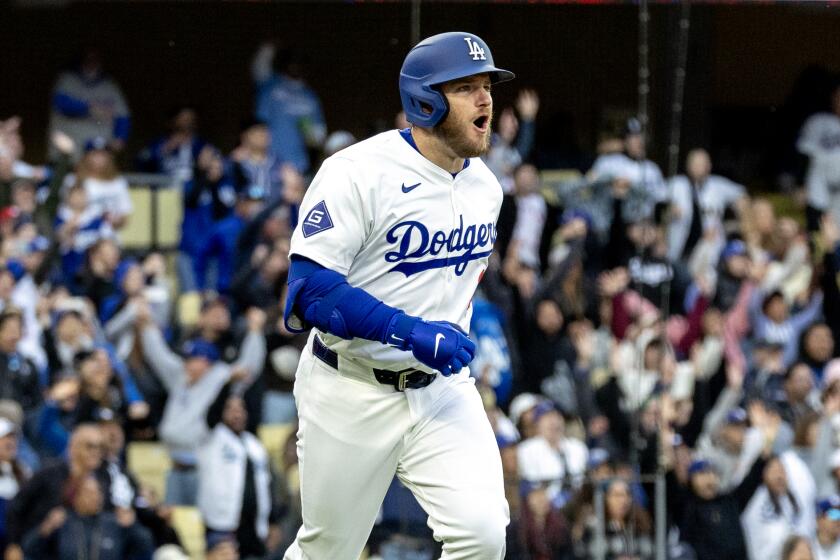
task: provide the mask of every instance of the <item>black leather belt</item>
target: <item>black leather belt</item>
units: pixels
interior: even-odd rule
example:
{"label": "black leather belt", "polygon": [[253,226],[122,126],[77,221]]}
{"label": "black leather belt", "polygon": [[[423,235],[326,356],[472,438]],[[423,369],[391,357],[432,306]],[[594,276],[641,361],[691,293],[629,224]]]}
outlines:
{"label": "black leather belt", "polygon": [[[436,375],[413,369],[407,369],[399,371],[384,370],[372,368],[373,373],[376,379],[379,383],[392,386],[398,391],[403,391],[406,389],[416,389],[426,387],[435,379]],[[312,350],[315,356],[333,368],[338,370],[338,355],[323,344],[323,343],[316,334],[313,338]]]}

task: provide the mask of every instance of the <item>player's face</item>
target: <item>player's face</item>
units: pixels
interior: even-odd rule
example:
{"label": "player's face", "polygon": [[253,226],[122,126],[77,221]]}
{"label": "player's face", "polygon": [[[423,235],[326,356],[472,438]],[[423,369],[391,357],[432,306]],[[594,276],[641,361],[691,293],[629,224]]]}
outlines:
{"label": "player's face", "polygon": [[434,130],[457,156],[463,158],[477,157],[487,152],[490,145],[492,114],[491,82],[488,75],[482,74],[445,83],[441,87],[441,91],[446,97],[450,108],[447,117]]}

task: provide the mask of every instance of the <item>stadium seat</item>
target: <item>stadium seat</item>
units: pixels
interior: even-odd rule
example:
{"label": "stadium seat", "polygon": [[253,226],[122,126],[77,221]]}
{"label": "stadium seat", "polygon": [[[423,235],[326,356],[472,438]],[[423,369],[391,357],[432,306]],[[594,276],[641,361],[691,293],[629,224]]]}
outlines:
{"label": "stadium seat", "polygon": [[171,522],[173,527],[177,533],[185,550],[193,560],[203,560],[205,556],[206,541],[205,536],[205,528],[198,508],[189,506],[174,506],[172,510]]}
{"label": "stadium seat", "polygon": [[201,310],[202,300],[200,292],[196,291],[182,293],[178,298],[176,305],[177,321],[182,327],[189,328],[196,326],[198,322]]}
{"label": "stadium seat", "polygon": [[124,228],[120,232],[120,238],[124,247],[130,250],[146,250],[152,245],[152,212],[153,194],[149,186],[131,186],[130,195],[133,209]]}
{"label": "stadium seat", "polygon": [[142,485],[152,489],[157,497],[162,500],[165,495],[166,481],[166,476],[171,467],[171,462],[168,452],[163,444],[155,442],[132,442],[127,447],[127,464],[129,471],[135,475]]}
{"label": "stadium seat", "polygon": [[181,235],[181,225],[183,217],[183,204],[181,190],[177,188],[162,188],[157,191],[157,201],[156,201],[158,213],[157,220],[157,242],[160,249],[174,249],[178,247]]}
{"label": "stadium seat", "polygon": [[265,424],[258,427],[257,434],[267,451],[269,455],[273,468],[276,472],[281,473],[285,471],[285,466],[283,463],[283,451],[285,444],[295,427],[291,422],[286,424]]}

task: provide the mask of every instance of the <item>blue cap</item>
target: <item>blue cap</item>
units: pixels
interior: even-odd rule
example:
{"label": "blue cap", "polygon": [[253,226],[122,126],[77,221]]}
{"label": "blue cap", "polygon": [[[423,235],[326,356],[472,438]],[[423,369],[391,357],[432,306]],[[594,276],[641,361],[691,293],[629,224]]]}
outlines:
{"label": "blue cap", "polygon": [[564,225],[575,219],[581,219],[587,224],[587,228],[591,228],[592,224],[592,219],[589,213],[583,210],[574,208],[571,208],[564,211],[560,219],[560,224]]}
{"label": "blue cap", "polygon": [[633,135],[642,134],[642,125],[640,120],[636,117],[632,117],[626,121],[624,130],[625,136]]}
{"label": "blue cap", "polygon": [[186,359],[195,358],[204,358],[211,362],[219,361],[219,351],[215,345],[199,338],[186,341],[182,347],[182,354]]}
{"label": "blue cap", "polygon": [[139,266],[138,262],[134,259],[129,258],[121,261],[117,267],[114,274],[114,282],[117,287],[120,288],[126,276],[131,269],[136,266]]}
{"label": "blue cap", "polygon": [[96,150],[108,150],[108,140],[101,136],[97,136],[87,140],[84,149],[85,153]]}
{"label": "blue cap", "polygon": [[553,402],[549,401],[543,401],[536,406],[533,410],[533,421],[536,422],[540,419],[539,418],[548,413],[554,411],[559,413],[560,411]]}
{"label": "blue cap", "polygon": [[24,266],[18,261],[14,260],[10,260],[6,262],[5,268],[9,271],[16,282],[18,282],[26,273]]}
{"label": "blue cap", "polygon": [[726,422],[729,424],[746,424],[748,419],[747,412],[742,408],[738,407],[733,409],[729,411],[726,417]]}
{"label": "blue cap", "polygon": [[695,459],[690,465],[688,469],[688,474],[691,475],[712,470],[714,470],[713,465],[708,460],[702,459]]}
{"label": "blue cap", "polygon": [[256,184],[251,184],[242,188],[238,193],[239,199],[252,200],[262,200],[266,198],[266,193],[265,189],[261,186]]}
{"label": "blue cap", "polygon": [[46,237],[42,236],[37,236],[28,243],[26,247],[26,253],[29,254],[46,251],[49,249],[50,243]]}
{"label": "blue cap", "polygon": [[721,259],[724,260],[734,256],[746,256],[748,252],[746,244],[740,240],[736,239],[728,242],[725,247],[721,255]]}
{"label": "blue cap", "polygon": [[608,462],[610,458],[609,452],[602,448],[594,448],[590,450],[587,462],[587,470],[591,470],[599,467],[604,464]]}
{"label": "blue cap", "polygon": [[828,515],[829,519],[836,521],[840,520],[840,495],[835,494],[818,501],[816,507],[818,516]]}

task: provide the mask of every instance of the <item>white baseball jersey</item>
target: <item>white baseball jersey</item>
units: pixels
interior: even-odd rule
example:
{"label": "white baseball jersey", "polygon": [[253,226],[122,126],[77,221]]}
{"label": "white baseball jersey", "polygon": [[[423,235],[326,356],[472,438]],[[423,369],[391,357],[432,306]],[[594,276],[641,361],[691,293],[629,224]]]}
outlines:
{"label": "white baseball jersey", "polygon": [[810,158],[809,166],[806,178],[806,193],[808,204],[818,209],[831,211],[836,219],[840,218],[840,162],[840,117],[832,113],[819,113],[810,117],[803,126],[797,144],[797,149]]}
{"label": "white baseball jersey", "polygon": [[[471,300],[488,262],[496,236],[496,223],[502,200],[502,190],[496,178],[479,158],[472,158],[464,169],[454,176],[421,155],[396,129],[375,136],[336,153],[324,162],[305,195],[300,212],[301,220],[292,237],[290,254],[303,256],[345,276],[350,285],[363,289],[386,304],[427,320],[446,320],[457,324],[468,332],[471,313]],[[411,367],[429,372],[434,371],[416,360],[412,354],[378,342],[361,339],[344,340],[322,332],[322,339],[331,349],[364,365],[395,370]]]}
{"label": "white baseball jersey", "polygon": [[724,238],[723,223],[723,216],[726,208],[746,195],[746,191],[743,186],[719,175],[709,175],[699,186],[695,187],[686,175],[679,175],[669,180],[668,187],[671,197],[671,204],[679,210],[679,216],[670,223],[668,232],[669,256],[670,260],[677,260],[681,255],[689,236],[693,215],[693,190],[697,188],[697,201],[702,214],[702,227],[704,231],[711,229],[717,232],[720,239]]}

